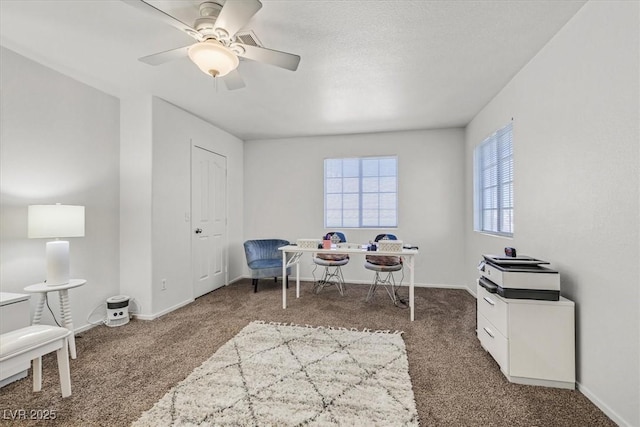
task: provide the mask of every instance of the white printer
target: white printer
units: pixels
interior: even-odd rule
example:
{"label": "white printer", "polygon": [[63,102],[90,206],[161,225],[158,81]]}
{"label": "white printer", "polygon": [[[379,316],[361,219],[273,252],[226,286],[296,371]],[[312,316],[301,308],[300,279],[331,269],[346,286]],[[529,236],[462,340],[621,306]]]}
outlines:
{"label": "white printer", "polygon": [[519,256],[513,257],[494,255],[484,255],[478,266],[480,274],[479,284],[492,293],[496,293],[505,298],[558,301],[560,296],[560,277],[559,272],[546,267],[550,263],[527,256]]}

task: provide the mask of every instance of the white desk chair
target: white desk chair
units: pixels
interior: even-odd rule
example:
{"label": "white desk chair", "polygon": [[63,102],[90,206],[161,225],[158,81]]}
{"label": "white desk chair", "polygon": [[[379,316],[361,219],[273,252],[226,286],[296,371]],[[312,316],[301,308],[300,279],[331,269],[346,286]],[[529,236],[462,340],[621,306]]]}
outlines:
{"label": "white desk chair", "polygon": [[[408,306],[406,300],[400,297],[397,293],[397,287],[393,273],[399,271],[403,271],[403,265],[399,256],[387,256],[373,255],[376,253],[371,251],[371,255],[366,256],[365,268],[375,272],[374,280],[369,289],[366,299],[367,303],[374,297],[377,287],[382,285],[395,305],[404,308]],[[375,239],[376,243],[382,240],[397,240],[396,236],[392,234],[378,234]]]}
{"label": "white desk chair", "polygon": [[[336,253],[337,254],[318,253],[313,256],[313,262],[318,266],[324,267],[324,271],[320,280],[314,281],[314,286],[313,290],[316,294],[326,287],[332,285],[336,286],[341,296],[343,296],[345,291],[345,283],[341,268],[349,262],[349,255]],[[341,243],[346,243],[346,236],[341,232],[331,232],[326,235],[330,236],[332,242]]]}

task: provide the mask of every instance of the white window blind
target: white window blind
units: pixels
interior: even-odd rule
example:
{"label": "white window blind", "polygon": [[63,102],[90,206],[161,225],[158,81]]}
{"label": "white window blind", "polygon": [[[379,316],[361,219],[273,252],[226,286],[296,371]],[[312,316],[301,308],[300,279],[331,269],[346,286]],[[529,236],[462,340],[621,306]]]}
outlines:
{"label": "white window blind", "polygon": [[484,140],[475,150],[474,154],[475,162],[474,172],[475,190],[475,230],[488,233],[512,236],[514,229],[513,178],[513,150],[512,123],[509,123]]}
{"label": "white window blind", "polygon": [[324,208],[325,228],[356,228],[397,227],[398,218],[397,207],[397,157],[392,156],[372,157],[325,159],[324,166]]}

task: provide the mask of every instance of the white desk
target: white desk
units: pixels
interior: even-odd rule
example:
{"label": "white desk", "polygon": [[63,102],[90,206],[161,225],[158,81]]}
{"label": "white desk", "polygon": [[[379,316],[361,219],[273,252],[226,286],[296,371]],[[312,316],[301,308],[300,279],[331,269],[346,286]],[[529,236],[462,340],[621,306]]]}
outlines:
{"label": "white desk", "polygon": [[[354,248],[336,248],[328,249],[302,248],[295,245],[288,245],[278,248],[282,251],[283,261],[283,278],[286,278],[286,269],[295,264],[296,268],[296,298],[300,298],[300,275],[299,262],[303,253],[311,253],[358,254],[363,256],[372,255],[400,256],[403,260],[404,265],[408,267],[410,272],[409,295],[410,320],[414,322],[414,281],[415,257],[418,253],[418,249],[404,249],[400,252],[382,251],[367,251],[366,249]],[[283,279],[283,308],[286,309],[287,300],[286,295],[286,283]],[[287,254],[292,254],[288,259]]]}
{"label": "white desk", "polygon": [[50,286],[45,283],[40,283],[25,287],[24,290],[31,293],[40,293],[40,298],[34,314],[32,324],[39,324],[41,319],[42,313],[46,300],[48,292],[59,292],[60,308],[62,319],[62,326],[72,331],[68,339],[69,345],[70,355],[72,359],[76,359],[76,349],[73,323],[69,301],[68,290],[69,289],[81,286],[85,284],[87,280],[81,279],[71,279],[68,284]]}
{"label": "white desk", "polygon": [[[29,312],[30,308],[29,301],[31,295],[2,292],[0,292],[0,332],[1,334],[25,327],[29,326],[30,322],[29,317]],[[5,378],[5,372],[0,372],[0,387],[1,387],[27,376],[30,365],[30,361],[21,364],[22,371],[14,375],[9,376]]]}

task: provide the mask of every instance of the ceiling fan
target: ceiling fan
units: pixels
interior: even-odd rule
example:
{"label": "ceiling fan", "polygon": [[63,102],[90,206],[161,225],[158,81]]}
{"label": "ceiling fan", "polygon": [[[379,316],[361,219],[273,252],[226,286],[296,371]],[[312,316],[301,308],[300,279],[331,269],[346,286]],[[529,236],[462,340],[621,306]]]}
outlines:
{"label": "ceiling fan", "polygon": [[297,69],[301,56],[262,47],[253,32],[239,32],[263,5],[259,0],[225,0],[205,1],[199,5],[200,18],[195,19],[193,26],[188,25],[143,0],[121,0],[147,13],[184,32],[195,39],[197,43],[139,58],[139,60],[151,65],[158,65],[187,56],[205,73],[215,78],[222,78],[229,90],[245,87],[244,81],[237,70],[239,57],[276,66],[293,71]]}

